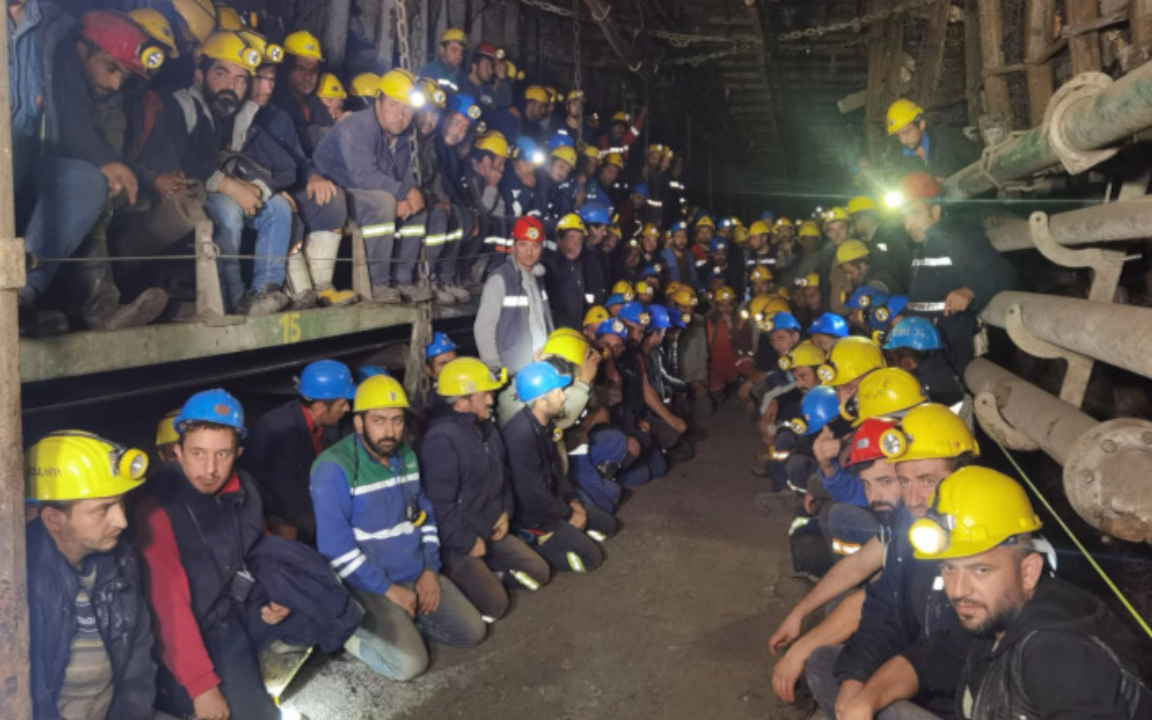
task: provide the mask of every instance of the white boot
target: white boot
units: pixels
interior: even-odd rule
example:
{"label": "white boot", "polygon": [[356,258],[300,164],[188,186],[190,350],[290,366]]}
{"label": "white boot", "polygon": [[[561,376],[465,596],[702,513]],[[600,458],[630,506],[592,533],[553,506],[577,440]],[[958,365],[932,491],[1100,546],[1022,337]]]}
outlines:
{"label": "white boot", "polygon": [[345,306],[358,301],[355,292],[335,290],[332,283],[337,258],[342,237],[339,233],[328,231],[317,231],[309,234],[305,243],[305,253],[307,264],[319,302],[323,306]]}
{"label": "white boot", "polygon": [[287,257],[286,282],[293,310],[309,309],[316,306],[317,300],[311,276],[300,245],[297,245]]}

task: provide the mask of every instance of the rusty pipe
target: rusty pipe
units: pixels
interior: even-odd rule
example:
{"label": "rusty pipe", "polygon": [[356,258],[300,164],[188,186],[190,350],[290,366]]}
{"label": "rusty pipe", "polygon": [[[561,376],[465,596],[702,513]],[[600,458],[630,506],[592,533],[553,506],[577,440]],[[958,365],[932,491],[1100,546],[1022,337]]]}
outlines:
{"label": "rusty pipe", "polygon": [[[1069,246],[1084,245],[1093,243],[1140,240],[1152,237],[1152,197],[1142,198],[1092,206],[1049,216],[1049,230],[1059,244]],[[992,244],[1000,253],[1034,248],[1028,221],[1011,219],[986,232]]]}

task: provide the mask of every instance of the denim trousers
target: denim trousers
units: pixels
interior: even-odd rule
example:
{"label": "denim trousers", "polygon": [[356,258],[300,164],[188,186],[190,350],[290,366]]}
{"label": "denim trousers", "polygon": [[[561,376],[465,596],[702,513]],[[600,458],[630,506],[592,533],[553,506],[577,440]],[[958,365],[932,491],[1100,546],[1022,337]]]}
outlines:
{"label": "denim trousers", "polygon": [[[242,235],[245,228],[252,228],[258,233],[254,252],[252,288],[257,294],[267,285],[281,286],[285,281],[286,259],[291,239],[292,223],[292,208],[283,197],[276,195],[269,199],[257,213],[251,217],[245,216],[240,206],[230,197],[222,193],[210,192],[207,196],[204,209],[214,224],[214,241],[222,255],[240,255]],[[242,277],[240,259],[218,259],[223,294],[226,303],[233,306],[242,299],[246,291]]]}

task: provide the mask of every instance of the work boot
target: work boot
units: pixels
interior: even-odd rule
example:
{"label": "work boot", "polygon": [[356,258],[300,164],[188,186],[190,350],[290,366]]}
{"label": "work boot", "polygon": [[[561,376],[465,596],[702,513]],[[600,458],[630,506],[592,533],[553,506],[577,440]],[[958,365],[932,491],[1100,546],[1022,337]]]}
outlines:
{"label": "work boot", "polygon": [[436,304],[443,306],[454,306],[457,302],[456,297],[447,290],[446,286],[437,284],[432,286],[433,299]]}
{"label": "work boot", "polygon": [[255,317],[268,315],[276,313],[286,308],[290,302],[289,298],[276,285],[268,284],[259,293],[246,295],[238,310],[242,314]]}
{"label": "work boot", "polygon": [[433,294],[431,288],[413,284],[411,285],[403,285],[396,287],[405,301],[414,303],[427,301],[433,299]]}
{"label": "work boot", "polygon": [[110,313],[96,317],[88,316],[90,330],[116,330],[147,325],[159,317],[164,311],[168,303],[168,294],[160,288],[148,288],[137,296],[135,300],[130,303],[118,306]]}
{"label": "work boot", "polygon": [[444,290],[454,296],[459,303],[465,303],[471,301],[472,297],[472,293],[459,285],[452,283],[446,283],[443,288]]}
{"label": "work boot", "polygon": [[351,305],[358,301],[358,297],[355,292],[348,290],[336,290],[333,286],[316,292],[320,307],[335,307]]}
{"label": "work boot", "polygon": [[339,233],[330,231],[317,231],[309,234],[304,245],[304,254],[312,282],[322,306],[343,306],[355,303],[359,299],[354,292],[334,289],[333,279],[336,262],[342,237]]}
{"label": "work boot", "polygon": [[294,311],[308,310],[317,307],[318,303],[318,293],[314,290],[309,288],[300,292],[289,294],[289,304],[288,309]]}
{"label": "work boot", "polygon": [[382,303],[392,304],[399,303],[403,301],[401,294],[397,289],[390,285],[372,285],[372,297],[374,301]]}
{"label": "work boot", "polygon": [[64,313],[50,310],[35,310],[35,291],[28,288],[22,288],[18,293],[18,313],[19,333],[20,337],[43,337],[67,333],[70,329],[68,319]]}

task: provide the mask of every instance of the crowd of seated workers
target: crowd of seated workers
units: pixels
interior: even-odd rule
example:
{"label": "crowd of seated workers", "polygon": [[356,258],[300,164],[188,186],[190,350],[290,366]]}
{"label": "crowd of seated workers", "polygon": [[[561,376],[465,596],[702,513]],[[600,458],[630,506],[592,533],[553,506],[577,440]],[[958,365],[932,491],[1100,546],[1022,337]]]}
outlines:
{"label": "crowd of seated workers", "polygon": [[[268,669],[319,650],[350,655],[390,681],[412,681],[430,666],[429,644],[475,647],[517,601],[530,603],[556,572],[591,573],[606,562],[621,502],[643,502],[643,487],[692,458],[719,403],[739,402],[760,431],[754,470],[770,484],[770,501],[796,504],[788,535],[796,571],[821,579],[772,635],[774,692],[789,702],[802,675],[825,714],[839,718],[1149,717],[1146,653],[1099,599],[1060,579],[1026,492],[1013,479],[982,466],[960,379],[973,356],[980,308],[1017,279],[983,233],[944,200],[923,117],[897,102],[888,130],[910,150],[895,212],[864,196],[797,222],[764,209],[753,223],[684,207],[673,153],[659,144],[628,157],[642,121],[617,114],[602,135],[583,122],[583,95],[533,85],[513,96],[515,70],[499,50],[450,29],[419,78],[401,70],[344,81],[324,71],[321,45],[305,31],[267,39],[203,0],[174,0],[170,12],[55,14],[48,0],[28,0],[15,20],[13,114],[43,148],[29,172],[36,200],[26,236],[32,253],[55,260],[82,254],[94,263],[36,265],[20,301],[29,332],[60,331],[78,317],[91,329],[151,323],[166,310],[168,295],[153,286],[123,305],[108,255],[120,243],[133,243],[132,257],[159,254],[180,239],[171,224],[207,215],[221,250],[220,276],[230,311],[254,314],[356,301],[333,283],[345,225],[352,218],[363,231],[375,301],[427,300],[413,273],[422,249],[430,261],[436,303],[479,298],[471,338],[436,333],[424,349],[426,382],[394,377],[385,367],[319,360],[300,369],[295,396],[250,421],[240,400],[221,387],[197,392],[159,421],[153,460],[100,434],[64,429],[37,439],[26,454],[32,696],[35,719],[279,718]],[[48,291],[63,266],[85,276],[86,303],[58,312]],[[59,40],[21,53],[21,31],[45,43],[56,27]],[[241,262],[244,239],[255,236],[254,262]],[[803,620],[830,604],[821,622],[803,633]],[[75,72],[48,73],[47,62],[73,65]]]}

